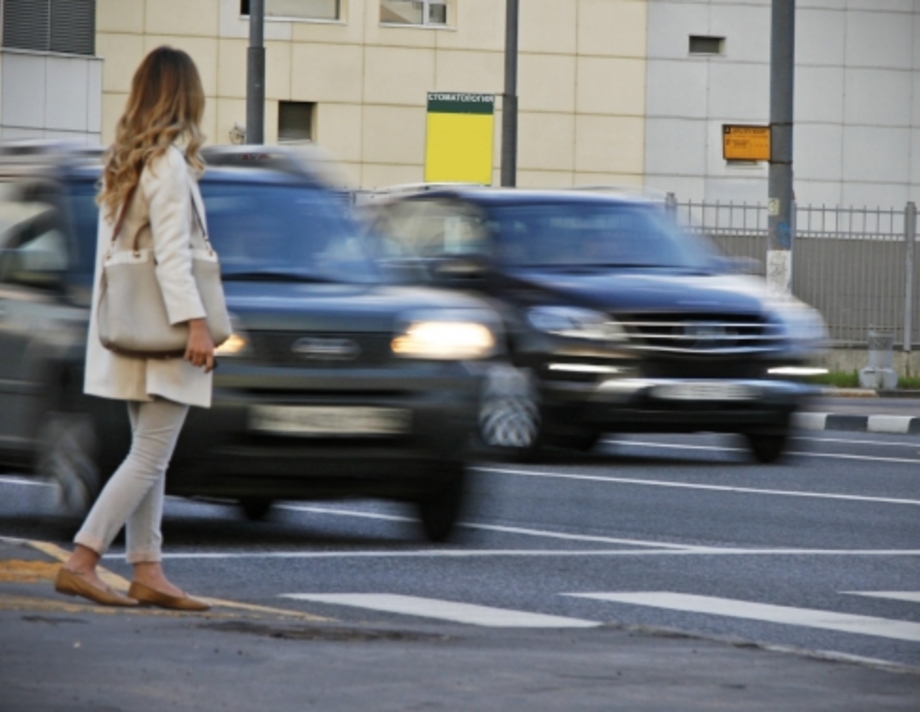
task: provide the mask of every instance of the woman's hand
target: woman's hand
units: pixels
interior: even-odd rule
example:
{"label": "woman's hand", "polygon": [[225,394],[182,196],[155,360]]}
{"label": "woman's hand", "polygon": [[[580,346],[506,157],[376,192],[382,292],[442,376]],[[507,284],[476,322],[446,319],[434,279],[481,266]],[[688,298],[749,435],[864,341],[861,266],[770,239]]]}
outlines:
{"label": "woman's hand", "polygon": [[206,320],[204,318],[188,320],[189,333],[184,358],[197,367],[204,367],[205,373],[211,372],[215,366],[214,351],[215,347],[207,326]]}

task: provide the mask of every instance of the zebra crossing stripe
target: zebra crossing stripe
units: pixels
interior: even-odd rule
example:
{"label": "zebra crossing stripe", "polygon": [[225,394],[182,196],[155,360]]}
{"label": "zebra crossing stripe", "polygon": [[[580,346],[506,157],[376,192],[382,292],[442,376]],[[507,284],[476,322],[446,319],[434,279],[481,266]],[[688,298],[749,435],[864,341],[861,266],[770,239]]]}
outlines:
{"label": "zebra crossing stripe", "polygon": [[320,594],[291,593],[280,595],[284,598],[355,607],[365,609],[488,627],[521,628],[579,628],[598,627],[600,623],[586,620],[498,608],[411,596],[390,594]]}
{"label": "zebra crossing stripe", "polygon": [[920,603],[920,591],[845,591],[844,594],[902,601],[907,602]]}
{"label": "zebra crossing stripe", "polygon": [[723,598],[665,592],[600,593],[572,593],[562,594],[574,597],[672,610],[815,628],[839,632],[854,633],[905,641],[920,642],[920,623],[841,613],[830,611],[756,603]]}

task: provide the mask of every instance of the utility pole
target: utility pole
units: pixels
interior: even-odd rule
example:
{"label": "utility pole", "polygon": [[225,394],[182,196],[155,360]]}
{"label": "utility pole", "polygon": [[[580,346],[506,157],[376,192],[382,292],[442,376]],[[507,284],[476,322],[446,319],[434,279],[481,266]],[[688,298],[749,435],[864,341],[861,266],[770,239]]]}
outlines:
{"label": "utility pole", "polygon": [[265,65],[264,30],[264,0],[249,0],[250,23],[249,30],[250,45],[247,52],[246,134],[246,144],[264,144]]}
{"label": "utility pole", "polygon": [[770,91],[771,158],[769,165],[768,192],[768,223],[767,278],[770,288],[781,293],[790,293],[792,288],[794,222],[793,176],[793,115],[795,15],[795,0],[772,0]]}
{"label": "utility pole", "polygon": [[518,110],[517,83],[519,6],[519,0],[506,0],[506,23],[504,89],[502,111],[501,186],[516,187]]}

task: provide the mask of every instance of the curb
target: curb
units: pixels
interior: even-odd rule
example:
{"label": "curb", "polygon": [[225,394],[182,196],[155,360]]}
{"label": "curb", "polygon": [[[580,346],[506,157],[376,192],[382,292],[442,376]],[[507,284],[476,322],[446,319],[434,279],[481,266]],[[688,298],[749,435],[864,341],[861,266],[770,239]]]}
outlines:
{"label": "curb", "polygon": [[859,415],[828,413],[802,412],[793,416],[793,427],[803,430],[830,430],[854,432],[867,432],[889,434],[901,434],[920,435],[920,417],[892,415]]}

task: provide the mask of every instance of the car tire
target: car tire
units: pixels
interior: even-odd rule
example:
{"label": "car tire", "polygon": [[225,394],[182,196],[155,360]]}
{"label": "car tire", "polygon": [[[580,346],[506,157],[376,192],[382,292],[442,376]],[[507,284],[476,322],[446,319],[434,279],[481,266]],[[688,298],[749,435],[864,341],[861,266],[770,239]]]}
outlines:
{"label": "car tire", "polygon": [[781,459],[785,451],[788,439],[788,429],[784,428],[780,430],[753,432],[749,432],[745,434],[748,446],[751,453],[756,461],[763,464],[771,464]]}
{"label": "car tire", "polygon": [[452,534],[463,509],[466,495],[467,479],[465,463],[449,462],[438,464],[438,473],[441,483],[436,489],[424,493],[415,503],[419,521],[426,539],[432,542],[442,542],[448,540]]}
{"label": "car tire", "polygon": [[562,449],[572,450],[586,453],[592,451],[605,434],[599,431],[587,431],[582,433],[558,436],[553,440],[553,444]]}
{"label": "car tire", "polygon": [[245,498],[240,500],[240,506],[246,518],[251,521],[256,522],[265,519],[269,513],[274,503],[272,499],[252,497],[254,498]]}
{"label": "car tire", "polygon": [[55,412],[48,414],[39,432],[38,443],[37,473],[56,486],[57,508],[65,515],[82,518],[88,513],[101,489],[102,483],[99,461],[99,441],[95,421],[90,415]]}
{"label": "car tire", "polygon": [[531,458],[540,450],[543,444],[542,419],[537,391],[532,374],[528,369],[519,369],[508,366],[501,366],[493,369],[488,377],[480,406],[478,422],[478,436],[481,443],[486,449],[510,458],[524,460]]}

